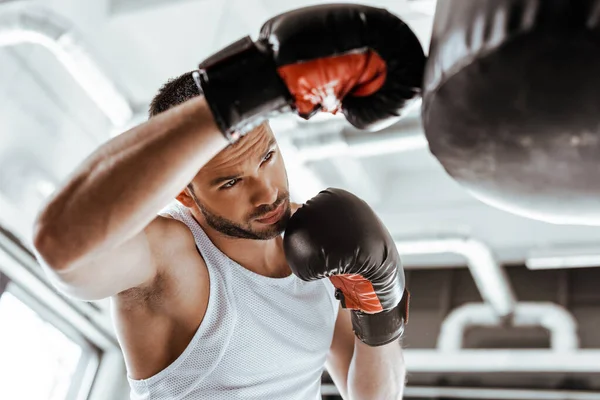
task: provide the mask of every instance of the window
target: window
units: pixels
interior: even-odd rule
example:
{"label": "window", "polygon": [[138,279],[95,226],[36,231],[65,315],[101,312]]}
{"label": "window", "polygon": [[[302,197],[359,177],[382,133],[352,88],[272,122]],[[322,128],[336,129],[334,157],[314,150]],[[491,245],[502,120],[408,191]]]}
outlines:
{"label": "window", "polygon": [[0,294],[0,399],[74,400],[81,390],[81,385],[91,360],[98,357],[91,346],[72,332],[64,333],[70,329],[59,329],[58,319],[35,312],[40,309],[31,303],[35,300],[13,283],[8,283],[5,291]]}

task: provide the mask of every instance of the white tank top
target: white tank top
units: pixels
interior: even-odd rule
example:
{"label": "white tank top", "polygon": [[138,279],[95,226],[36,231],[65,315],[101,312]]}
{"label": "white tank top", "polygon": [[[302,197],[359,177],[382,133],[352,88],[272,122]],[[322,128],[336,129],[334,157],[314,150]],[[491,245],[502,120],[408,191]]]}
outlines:
{"label": "white tank top", "polygon": [[270,278],[249,271],[229,258],[213,244],[187,208],[178,203],[174,203],[160,213],[183,222],[189,227],[206,264],[210,278],[209,302],[203,321],[185,350],[171,365],[150,378],[141,380],[128,379],[131,389],[131,399],[158,400],[203,399],[210,400],[233,399],[256,400],[320,400],[321,377],[326,357],[331,344],[339,303],[334,296],[334,288],[328,279],[305,282],[293,275],[283,278]]}

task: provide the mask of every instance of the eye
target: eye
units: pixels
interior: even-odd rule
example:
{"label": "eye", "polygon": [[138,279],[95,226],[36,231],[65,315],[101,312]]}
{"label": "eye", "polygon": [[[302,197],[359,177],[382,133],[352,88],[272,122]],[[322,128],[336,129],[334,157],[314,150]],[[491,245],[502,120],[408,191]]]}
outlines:
{"label": "eye", "polygon": [[236,178],[229,181],[223,185],[222,184],[221,189],[228,189],[233,187],[234,186],[238,183],[240,179],[238,178]]}
{"label": "eye", "polygon": [[271,151],[264,157],[263,162],[266,162],[270,160],[273,156],[275,152],[276,151]]}

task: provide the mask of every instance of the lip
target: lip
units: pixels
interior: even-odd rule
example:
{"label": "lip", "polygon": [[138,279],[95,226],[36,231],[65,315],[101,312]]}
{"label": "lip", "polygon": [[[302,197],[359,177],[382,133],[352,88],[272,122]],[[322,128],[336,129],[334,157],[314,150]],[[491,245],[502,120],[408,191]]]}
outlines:
{"label": "lip", "polygon": [[285,208],[284,209],[285,202],[281,203],[276,209],[269,213],[264,217],[260,219],[257,219],[256,221],[263,224],[272,224],[278,221],[283,215]]}

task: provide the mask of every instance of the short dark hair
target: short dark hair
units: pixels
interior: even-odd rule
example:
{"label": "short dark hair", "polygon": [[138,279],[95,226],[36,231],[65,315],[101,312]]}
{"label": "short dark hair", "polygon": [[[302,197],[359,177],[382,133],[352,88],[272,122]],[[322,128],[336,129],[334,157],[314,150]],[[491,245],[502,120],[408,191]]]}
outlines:
{"label": "short dark hair", "polygon": [[192,98],[200,95],[200,92],[192,76],[192,72],[187,72],[178,77],[171,79],[161,87],[151,102],[149,110],[149,117],[155,116],[171,108],[183,103]]}
{"label": "short dark hair", "polygon": [[[149,112],[149,117],[151,118],[192,98],[200,95],[200,92],[192,76],[193,71],[190,71],[183,74],[178,77],[168,80],[159,90],[150,103]],[[192,183],[186,185],[192,192],[195,195]]]}

